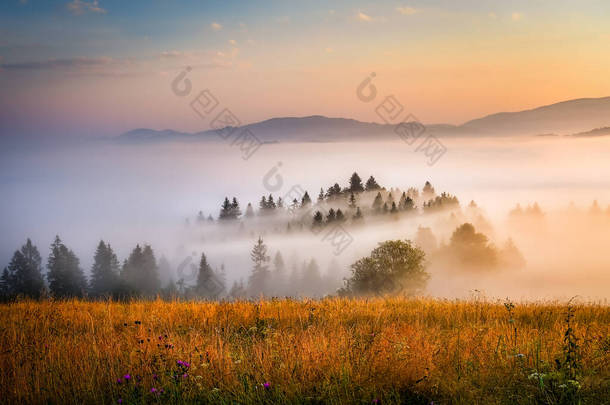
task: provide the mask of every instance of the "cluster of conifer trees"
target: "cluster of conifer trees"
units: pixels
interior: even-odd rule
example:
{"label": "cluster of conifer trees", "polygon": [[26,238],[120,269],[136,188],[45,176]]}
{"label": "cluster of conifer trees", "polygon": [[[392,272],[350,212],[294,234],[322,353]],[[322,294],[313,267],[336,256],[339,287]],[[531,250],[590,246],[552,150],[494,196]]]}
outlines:
{"label": "cluster of conifer trees", "polygon": [[318,296],[333,292],[339,285],[336,267],[323,276],[316,261],[312,259],[298,267],[294,265],[290,273],[280,252],[276,252],[272,263],[262,238],[258,239],[251,252],[252,268],[247,282],[235,281],[231,289],[227,290],[224,264],[219,272],[212,269],[204,252],[200,257],[195,285],[188,285],[183,278],[175,283],[171,280],[163,289],[159,280],[160,267],[169,269],[169,263],[162,257],[158,262],[150,245],[136,246],[121,265],[111,246],[103,241],[99,241],[88,280],[75,253],[57,237],[51,245],[44,275],[41,254],[29,238],[22,247],[15,252],[8,266],[4,269],[0,278],[0,297],[4,300],[21,297],[38,299],[49,296],[56,298],[69,298],[78,297],[123,299],[132,297],[145,298],[157,297],[198,299],[241,298],[264,296]]}
{"label": "cluster of conifer trees", "polygon": [[[320,209],[312,210],[309,220],[312,227],[331,222],[343,222],[349,219],[355,222],[362,219],[365,215],[396,214],[402,212],[416,212],[418,200],[424,212],[432,212],[447,208],[455,208],[460,205],[457,197],[444,193],[437,195],[431,183],[427,181],[422,190],[421,195],[418,189],[412,187],[400,194],[395,195],[378,184],[374,176],[370,176],[364,184],[360,176],[354,171],[349,180],[349,184],[343,188],[336,182],[325,190],[321,188],[315,204],[306,190],[300,200],[295,198],[287,203],[280,197],[276,200],[272,194],[262,196],[256,214],[252,203],[248,203],[243,216],[236,196],[230,200],[227,196],[222,204],[218,217],[218,221],[233,220],[243,218],[248,219],[257,216],[265,216],[283,212],[288,208],[294,213],[314,206]],[[206,218],[200,210],[198,217],[199,222],[213,222],[214,218],[210,215]],[[363,206],[364,200],[363,196],[369,193],[374,196],[370,204]]]}

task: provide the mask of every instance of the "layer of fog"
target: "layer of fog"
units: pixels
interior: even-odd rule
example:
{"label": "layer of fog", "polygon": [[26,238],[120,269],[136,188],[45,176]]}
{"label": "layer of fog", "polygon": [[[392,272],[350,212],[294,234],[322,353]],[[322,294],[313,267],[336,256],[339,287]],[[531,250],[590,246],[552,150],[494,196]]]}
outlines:
{"label": "layer of fog", "polygon": [[[343,187],[354,170],[365,180],[371,173],[384,187],[419,188],[429,179],[438,193],[446,191],[459,197],[463,209],[473,199],[482,210],[489,227],[481,230],[499,247],[511,237],[527,261],[526,268],[478,273],[430,266],[432,276],[426,293],[435,296],[464,297],[477,290],[494,297],[533,298],[563,298],[579,295],[593,299],[610,297],[609,257],[605,248],[610,240],[610,215],[604,212],[610,200],[610,166],[607,162],[609,139],[519,138],[443,140],[448,151],[434,166],[428,166],[426,157],[401,141],[359,144],[287,144],[265,145],[246,161],[238,149],[228,143],[206,144],[115,145],[104,143],[66,147],[3,150],[0,162],[0,225],[3,235],[0,244],[0,266],[7,264],[13,251],[30,236],[45,257],[53,237],[57,234],[77,253],[85,270],[89,270],[98,240],[109,241],[122,261],[137,243],[150,243],[158,258],[165,255],[174,267],[204,251],[215,268],[224,263],[230,281],[249,276],[249,252],[260,230],[253,226],[238,237],[215,226],[198,226],[194,217],[200,210],[216,217],[224,196],[237,197],[244,211],[248,201],[257,207],[261,195],[285,196],[296,185],[309,192],[314,202],[321,186],[325,189],[337,182]],[[371,224],[348,229],[354,241],[336,257],[331,244],[310,232],[285,233],[265,230],[264,237],[271,253],[281,251],[288,266],[315,257],[323,273],[335,259],[346,277],[350,263],[367,254],[380,240],[414,238],[419,226],[429,226],[440,243],[448,242],[455,225],[446,213]],[[524,220],[517,224],[508,222],[508,212],[519,202],[523,207],[537,201],[545,213],[543,221]],[[602,208],[601,214],[588,213],[594,199]]]}

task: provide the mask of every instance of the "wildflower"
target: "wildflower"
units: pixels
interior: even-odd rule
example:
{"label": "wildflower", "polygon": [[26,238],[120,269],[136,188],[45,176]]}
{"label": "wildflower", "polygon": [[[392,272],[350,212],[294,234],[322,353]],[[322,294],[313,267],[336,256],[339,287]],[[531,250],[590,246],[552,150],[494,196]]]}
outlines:
{"label": "wildflower", "polygon": [[188,378],[188,374],[186,373],[185,373],[181,376],[184,378]]}
{"label": "wildflower", "polygon": [[153,387],[151,389],[151,393],[153,393],[153,394],[157,392],[157,389]]}
{"label": "wildflower", "polygon": [[372,403],[375,404],[379,404],[380,402],[380,400],[376,398],[372,400]]}
{"label": "wildflower", "polygon": [[122,383],[122,379],[120,378],[118,378],[116,382],[118,383],[116,384],[121,384]]}
{"label": "wildflower", "polygon": [[131,375],[129,374],[124,375],[123,377],[127,382],[131,379]]}
{"label": "wildflower", "polygon": [[265,382],[263,385],[264,388],[266,389],[270,389],[271,384],[269,383],[271,382]]}
{"label": "wildflower", "polygon": [[158,379],[158,375],[157,374],[153,374],[152,377],[155,381],[156,380]]}
{"label": "wildflower", "polygon": [[123,401],[120,397],[117,402],[120,404],[124,403],[123,402]]}

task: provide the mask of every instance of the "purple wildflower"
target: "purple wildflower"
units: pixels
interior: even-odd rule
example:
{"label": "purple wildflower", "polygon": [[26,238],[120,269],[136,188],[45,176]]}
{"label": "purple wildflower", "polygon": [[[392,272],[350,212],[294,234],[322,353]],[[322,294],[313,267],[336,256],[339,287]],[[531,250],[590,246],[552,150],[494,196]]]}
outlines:
{"label": "purple wildflower", "polygon": [[117,402],[120,404],[124,403],[123,402],[123,401],[120,397]]}
{"label": "purple wildflower", "polygon": [[131,379],[131,375],[129,374],[124,375],[123,377],[127,382]]}
{"label": "purple wildflower", "polygon": [[122,379],[120,378],[118,378],[116,382],[118,383],[116,384],[121,384],[122,383]]}
{"label": "purple wildflower", "polygon": [[263,385],[264,388],[266,389],[270,389],[271,385],[270,382],[265,382]]}
{"label": "purple wildflower", "polygon": [[151,389],[151,393],[156,393],[157,391],[157,389],[153,387]]}
{"label": "purple wildflower", "polygon": [[158,379],[158,375],[157,374],[153,374],[152,376],[154,380],[157,380]]}

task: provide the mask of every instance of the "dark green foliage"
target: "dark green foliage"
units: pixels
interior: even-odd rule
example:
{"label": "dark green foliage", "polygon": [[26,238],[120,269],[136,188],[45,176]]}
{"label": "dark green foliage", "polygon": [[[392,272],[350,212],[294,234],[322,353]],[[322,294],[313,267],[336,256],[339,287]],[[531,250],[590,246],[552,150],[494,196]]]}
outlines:
{"label": "dark green foliage", "polygon": [[117,258],[110,245],[105,243],[104,241],[100,241],[96,250],[94,258],[94,263],[91,270],[90,289],[91,295],[96,297],[105,296],[111,296],[116,294],[119,287],[120,279],[120,266]]}
{"label": "dark green foliage", "polygon": [[429,277],[425,269],[425,253],[420,249],[416,247],[409,241],[394,240],[381,243],[372,251],[370,256],[360,259],[351,266],[352,276],[346,280],[345,287],[340,290],[342,295],[376,295],[397,294],[412,295],[422,292],[425,287]]}
{"label": "dark green foliage", "polygon": [[158,270],[155,257],[151,247],[149,245],[145,245],[143,250],[138,244],[123,265],[121,276],[126,285],[132,293],[142,296],[148,297],[152,297],[159,291],[160,283],[158,275]]}
{"label": "dark green foliage", "polygon": [[5,297],[23,296],[34,298],[40,298],[45,289],[44,282],[41,271],[41,258],[37,248],[32,243],[30,239],[27,239],[26,243],[18,250],[14,254],[7,268],[5,268],[0,279],[0,294]]}
{"label": "dark green foliage", "polygon": [[49,287],[52,295],[58,298],[77,297],[82,297],[85,293],[87,289],[87,282],[83,272],[79,265],[79,260],[74,253],[63,244],[57,235],[51,247],[51,252],[48,258],[47,268],[48,270],[47,276],[49,283]]}
{"label": "dark green foliage", "polygon": [[358,193],[364,191],[364,187],[362,183],[362,181],[359,175],[355,172],[354,172],[350,178],[349,183],[350,183],[349,187],[349,191],[353,193]]}
{"label": "dark green foliage", "polygon": [[267,254],[267,248],[260,236],[251,252],[251,258],[253,265],[252,272],[248,281],[248,291],[249,295],[254,296],[264,295],[268,294],[268,290],[270,275],[268,264],[270,258]]}
{"label": "dark green foliage", "polygon": [[495,248],[489,244],[487,236],[477,232],[472,224],[468,223],[464,223],[455,230],[451,236],[449,248],[450,253],[464,266],[476,268],[490,268],[496,265],[498,261],[497,252]]}

